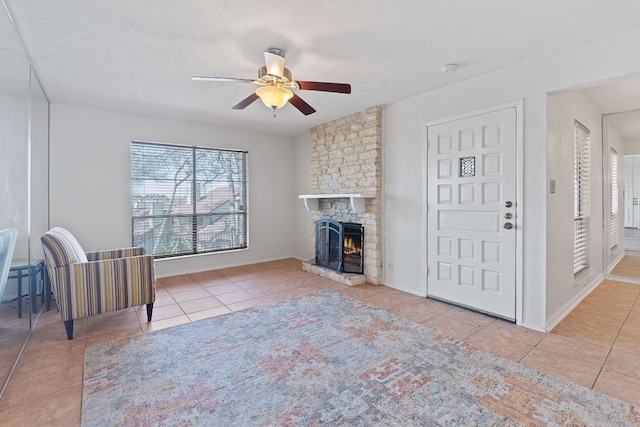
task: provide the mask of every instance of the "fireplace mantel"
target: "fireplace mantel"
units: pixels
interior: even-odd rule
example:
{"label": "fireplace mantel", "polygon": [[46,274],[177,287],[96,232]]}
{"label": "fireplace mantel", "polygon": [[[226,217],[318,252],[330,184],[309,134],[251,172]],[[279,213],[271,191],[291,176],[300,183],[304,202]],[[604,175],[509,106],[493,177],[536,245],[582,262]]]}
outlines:
{"label": "fireplace mantel", "polygon": [[340,199],[342,198],[349,199],[350,207],[354,212],[361,213],[365,212],[365,198],[375,198],[374,195],[358,193],[352,193],[348,194],[321,194],[299,195],[299,198],[304,200],[305,206],[308,211],[319,211],[319,199]]}

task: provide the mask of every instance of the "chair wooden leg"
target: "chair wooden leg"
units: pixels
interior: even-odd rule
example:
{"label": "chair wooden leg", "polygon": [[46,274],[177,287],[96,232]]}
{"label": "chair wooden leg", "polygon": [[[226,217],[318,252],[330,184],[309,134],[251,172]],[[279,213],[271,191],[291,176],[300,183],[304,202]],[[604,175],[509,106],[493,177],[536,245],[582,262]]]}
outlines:
{"label": "chair wooden leg", "polygon": [[72,340],[73,338],[73,320],[67,320],[69,321],[64,321],[65,328],[68,340]]}
{"label": "chair wooden leg", "polygon": [[152,319],[153,305],[153,303],[146,305],[147,317],[149,323]]}

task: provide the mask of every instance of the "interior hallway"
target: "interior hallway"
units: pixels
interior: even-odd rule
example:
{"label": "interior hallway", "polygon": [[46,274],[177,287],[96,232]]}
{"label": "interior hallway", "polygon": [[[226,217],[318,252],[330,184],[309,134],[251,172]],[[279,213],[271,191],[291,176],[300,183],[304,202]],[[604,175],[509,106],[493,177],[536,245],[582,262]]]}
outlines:
{"label": "interior hallway", "polygon": [[74,340],[68,341],[59,315],[55,309],[41,315],[3,397],[0,401],[0,418],[2,425],[21,426],[50,425],[79,426],[81,413],[84,349],[88,347],[123,337],[133,336],[176,325],[308,294],[323,289],[330,289],[435,329],[448,336],[462,340],[531,367],[636,405],[640,405],[640,286],[606,280],[549,334],[529,330],[508,322],[436,301],[415,296],[382,286],[364,285],[351,288],[301,270],[300,261],[289,259],[272,262],[159,279],[152,323],[146,323],[145,308],[129,309],[78,320],[75,324]]}

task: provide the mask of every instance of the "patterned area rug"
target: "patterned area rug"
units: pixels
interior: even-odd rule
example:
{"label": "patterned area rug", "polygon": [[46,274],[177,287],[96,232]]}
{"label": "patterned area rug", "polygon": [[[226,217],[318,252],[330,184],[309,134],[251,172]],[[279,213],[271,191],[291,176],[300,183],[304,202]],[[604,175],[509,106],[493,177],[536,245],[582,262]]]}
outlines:
{"label": "patterned area rug", "polygon": [[640,409],[573,384],[556,379],[459,341],[442,337],[430,329],[330,291],[323,292],[269,306],[208,319],[89,348],[85,354],[82,424],[86,426],[385,426],[500,426],[505,425],[612,426],[639,425]]}

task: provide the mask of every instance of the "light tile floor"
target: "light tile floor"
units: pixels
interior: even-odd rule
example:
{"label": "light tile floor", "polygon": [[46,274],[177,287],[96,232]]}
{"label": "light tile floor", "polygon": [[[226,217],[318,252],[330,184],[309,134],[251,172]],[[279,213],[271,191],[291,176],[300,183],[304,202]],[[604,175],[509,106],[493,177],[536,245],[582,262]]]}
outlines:
{"label": "light tile floor", "polygon": [[627,277],[634,279],[640,279],[640,258],[640,252],[636,251],[625,251],[624,257],[619,261],[611,272],[611,274],[618,276]]}
{"label": "light tile floor", "polygon": [[74,341],[67,341],[59,314],[54,310],[42,313],[0,403],[0,426],[76,426],[80,424],[84,349],[88,347],[122,337],[138,335],[167,327],[304,295],[323,289],[330,289],[435,329],[446,335],[463,340],[510,359],[636,405],[640,405],[640,286],[619,282],[605,281],[549,334],[529,330],[504,321],[437,301],[408,294],[383,286],[364,285],[348,287],[303,271],[298,260],[289,259],[280,261],[159,279],[152,323],[147,323],[144,307],[110,313],[76,321]]}

